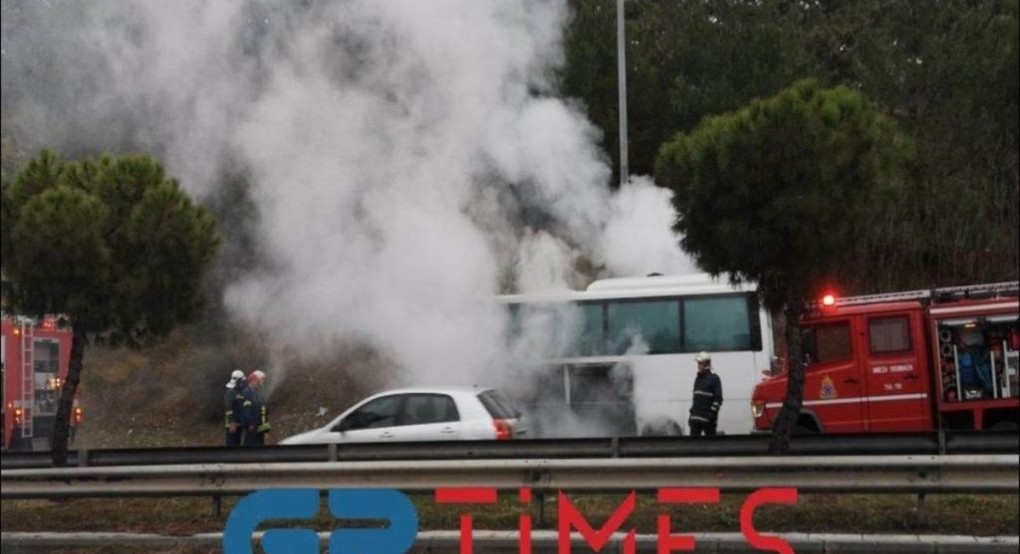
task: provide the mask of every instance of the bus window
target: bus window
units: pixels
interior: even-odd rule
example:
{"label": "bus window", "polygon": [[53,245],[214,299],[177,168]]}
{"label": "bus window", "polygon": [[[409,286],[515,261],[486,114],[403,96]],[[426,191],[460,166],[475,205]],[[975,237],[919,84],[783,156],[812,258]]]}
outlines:
{"label": "bus window", "polygon": [[581,334],[579,338],[577,352],[571,353],[583,356],[596,356],[605,354],[605,344],[603,322],[604,304],[600,303],[580,303],[582,325]]}
{"label": "bus window", "polygon": [[724,297],[689,299],[683,301],[684,341],[685,350],[690,352],[699,351],[727,351],[750,350],[752,347],[748,301],[745,295]]}
{"label": "bus window", "polygon": [[[507,305],[509,318],[506,337],[508,345],[517,344],[524,340],[531,348],[540,349],[543,356],[556,357],[567,355],[578,355],[578,348],[584,356],[592,354],[601,345],[601,310],[599,306],[590,306],[567,303],[528,303]],[[599,334],[594,334],[588,330],[588,325],[593,325]],[[591,322],[592,314],[598,314],[598,322]],[[593,352],[585,352],[589,348]]]}
{"label": "bus window", "polygon": [[608,303],[608,332],[611,354],[625,354],[632,347],[634,337],[639,336],[648,347],[648,351],[639,354],[659,354],[680,352],[679,302],[675,300],[657,300],[643,301],[618,301]]}

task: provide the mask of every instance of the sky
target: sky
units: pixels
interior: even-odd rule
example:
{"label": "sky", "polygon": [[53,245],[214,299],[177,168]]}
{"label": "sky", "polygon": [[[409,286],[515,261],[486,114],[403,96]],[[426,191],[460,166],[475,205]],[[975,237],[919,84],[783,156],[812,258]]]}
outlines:
{"label": "sky", "polygon": [[641,175],[614,191],[608,155],[600,149],[601,132],[586,117],[581,103],[557,94],[556,74],[563,61],[563,28],[569,17],[567,2],[554,0],[372,0],[285,2],[243,1],[2,1],[2,84],[5,133],[14,129],[25,148],[47,145],[69,156],[106,151],[148,151],[160,157],[186,190],[201,200],[214,197],[231,175],[244,178],[251,203],[243,230],[258,247],[260,262],[233,278],[222,294],[232,317],[247,326],[274,330],[269,336],[280,345],[314,354],[337,341],[365,341],[393,360],[392,384],[469,383],[502,375],[515,350],[504,341],[505,315],[487,299],[498,293],[582,288],[595,277],[691,273],[695,266],[679,249],[669,192]]}

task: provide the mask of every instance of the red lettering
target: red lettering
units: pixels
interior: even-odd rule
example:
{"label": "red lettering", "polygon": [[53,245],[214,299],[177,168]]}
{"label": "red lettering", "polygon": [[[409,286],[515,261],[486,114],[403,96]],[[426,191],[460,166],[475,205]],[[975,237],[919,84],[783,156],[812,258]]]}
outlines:
{"label": "red lettering", "polygon": [[[706,503],[715,504],[720,503],[720,490],[716,488],[661,488],[658,492],[658,503],[663,504]],[[693,551],[695,547],[695,538],[691,535],[670,535],[671,519],[668,514],[658,514],[657,519],[658,536],[657,541],[657,554],[668,554],[674,551]]]}
{"label": "red lettering", "polygon": [[[563,492],[558,493],[558,548],[559,554],[570,554],[571,550],[570,532],[572,528],[577,530],[588,544],[596,551],[601,551],[611,536],[633,512],[636,502],[636,494],[632,491],[616,509],[603,526],[596,532],[581,513],[575,508],[569,498]],[[633,554],[636,550],[636,529],[631,529],[627,534],[624,543],[624,554]]]}
{"label": "red lettering", "polygon": [[[436,504],[493,504],[497,502],[497,489],[489,487],[480,487],[478,488],[436,488],[435,493]],[[465,512],[460,515],[460,554],[473,554],[473,520],[470,512]]]}
{"label": "red lettering", "polygon": [[777,536],[759,534],[753,526],[753,515],[758,506],[771,503],[782,504],[794,504],[797,500],[797,488],[763,488],[752,493],[745,499],[740,512],[740,521],[741,531],[747,542],[753,548],[772,551],[782,554],[793,554],[794,550],[788,542]]}

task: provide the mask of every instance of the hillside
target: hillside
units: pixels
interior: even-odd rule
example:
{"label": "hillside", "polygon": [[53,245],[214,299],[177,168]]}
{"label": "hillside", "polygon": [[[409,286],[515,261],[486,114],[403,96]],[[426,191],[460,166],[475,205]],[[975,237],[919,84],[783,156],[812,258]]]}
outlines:
{"label": "hillside", "polygon": [[90,345],[86,351],[81,390],[81,402],[85,410],[85,421],[72,448],[117,448],[220,445],[223,441],[221,404],[224,385],[233,369],[262,369],[268,374],[267,399],[273,431],[269,442],[325,423],[359,399],[379,388],[377,384],[381,361],[366,348],[352,345],[339,349],[336,357],[328,362],[309,363],[290,360],[272,364],[254,362],[268,359],[258,340],[236,332],[216,342],[198,326],[177,331],[159,345],[141,350]]}

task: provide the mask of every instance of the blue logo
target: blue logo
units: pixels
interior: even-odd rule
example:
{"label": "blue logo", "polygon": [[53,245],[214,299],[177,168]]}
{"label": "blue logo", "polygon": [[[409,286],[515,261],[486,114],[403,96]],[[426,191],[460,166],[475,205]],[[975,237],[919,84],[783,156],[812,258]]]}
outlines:
{"label": "blue logo", "polygon": [[[382,528],[335,529],[329,536],[328,553],[336,554],[404,554],[412,547],[418,531],[418,515],[414,505],[406,495],[394,489],[332,489],[327,492],[330,515],[342,520],[387,520],[390,526]],[[223,554],[253,554],[252,537],[259,525],[269,520],[309,520],[318,514],[320,499],[318,489],[271,489],[253,492],[242,499],[232,510],[227,520],[223,536]],[[304,528],[288,529],[269,529],[264,532],[261,544],[265,554],[319,554],[319,539],[316,530]]]}

